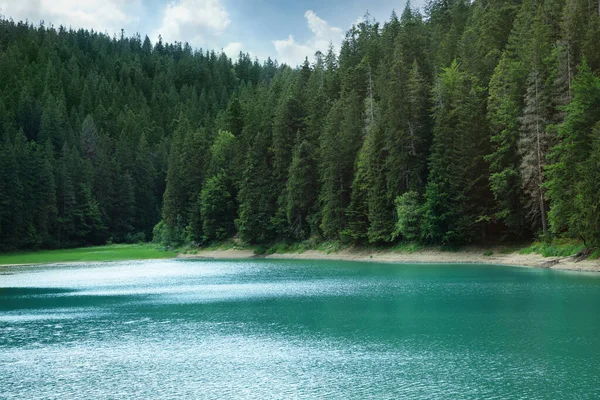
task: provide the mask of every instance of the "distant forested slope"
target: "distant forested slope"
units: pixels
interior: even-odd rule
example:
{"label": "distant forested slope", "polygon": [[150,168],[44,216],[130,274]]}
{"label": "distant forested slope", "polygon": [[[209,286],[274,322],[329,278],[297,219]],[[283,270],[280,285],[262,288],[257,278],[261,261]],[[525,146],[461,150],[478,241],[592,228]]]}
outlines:
{"label": "distant forested slope", "polygon": [[348,32],[339,52],[319,53],[296,69],[268,60],[261,63],[242,53],[234,62],[223,54],[192,49],[186,44],[151,43],[148,38],[111,37],[83,30],[74,31],[0,20],[0,247],[5,250],[94,244],[155,239],[164,243],[204,243],[236,236],[249,243],[315,238],[380,243],[407,240],[438,244],[482,243],[524,238],[564,236],[582,239],[592,248],[600,243],[600,3],[578,0],[496,1],[434,0],[421,13],[409,7],[382,25],[367,17]]}

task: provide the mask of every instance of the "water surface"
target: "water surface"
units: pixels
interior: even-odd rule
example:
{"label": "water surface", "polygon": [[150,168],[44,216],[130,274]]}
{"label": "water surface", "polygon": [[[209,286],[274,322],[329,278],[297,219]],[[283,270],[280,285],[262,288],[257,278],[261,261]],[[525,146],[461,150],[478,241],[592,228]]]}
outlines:
{"label": "water surface", "polygon": [[293,398],[372,399],[600,399],[600,276],[535,269],[466,265],[405,265],[299,260],[205,261],[172,260],[64,265],[20,269],[0,276],[0,398],[15,399],[59,398],[169,398],[288,399]]}

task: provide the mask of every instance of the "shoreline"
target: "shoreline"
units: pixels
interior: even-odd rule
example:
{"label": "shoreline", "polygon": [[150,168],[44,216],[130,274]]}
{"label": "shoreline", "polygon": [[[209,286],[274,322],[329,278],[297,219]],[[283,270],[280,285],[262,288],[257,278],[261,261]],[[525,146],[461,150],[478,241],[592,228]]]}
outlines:
{"label": "shoreline", "polygon": [[215,260],[268,259],[309,260],[352,261],[371,262],[398,263],[449,264],[481,264],[536,268],[571,271],[588,272],[600,272],[600,260],[584,260],[578,261],[572,257],[544,257],[539,254],[520,254],[516,252],[504,254],[499,252],[495,252],[488,256],[483,255],[482,249],[470,249],[453,252],[445,252],[437,250],[420,250],[410,253],[397,252],[389,250],[371,251],[363,249],[347,249],[329,253],[316,250],[309,250],[299,253],[276,253],[268,255],[255,255],[252,250],[226,249],[228,250],[200,250],[193,254],[178,254],[177,259],[211,259]]}
{"label": "shoreline", "polygon": [[496,265],[596,273],[600,272],[600,260],[583,260],[577,261],[573,256],[565,257],[545,257],[537,253],[521,254],[517,251],[508,253],[502,252],[503,248],[489,249],[494,252],[486,257],[482,248],[474,247],[452,252],[442,251],[435,249],[423,249],[412,252],[402,252],[385,249],[381,250],[371,250],[363,248],[351,248],[330,252],[315,250],[307,250],[302,252],[278,253],[266,255],[256,255],[252,249],[200,249],[194,253],[180,253],[173,257],[149,258],[129,258],[106,260],[82,261],[57,261],[5,264],[0,264],[0,275],[10,273],[13,268],[33,268],[46,265],[71,265],[89,262],[142,261],[177,259],[198,260],[240,260],[257,259],[349,261],[407,264],[475,264]]}

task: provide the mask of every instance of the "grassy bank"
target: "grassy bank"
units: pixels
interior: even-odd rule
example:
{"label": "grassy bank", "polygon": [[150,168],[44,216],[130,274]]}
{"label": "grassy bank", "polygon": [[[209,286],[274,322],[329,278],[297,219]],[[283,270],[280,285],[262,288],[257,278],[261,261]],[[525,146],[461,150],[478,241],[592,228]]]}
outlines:
{"label": "grassy bank", "polygon": [[[200,248],[189,246],[180,249],[166,250],[154,244],[125,244],[69,249],[36,251],[9,253],[0,254],[0,265],[57,263],[64,262],[91,262],[171,258],[175,257],[179,254],[184,254],[189,256],[211,252],[218,254],[231,254],[232,251],[243,252],[253,255],[273,256],[280,255],[298,255],[308,252],[316,252],[334,257],[344,252],[352,254],[386,254],[390,257],[397,255],[417,255],[427,253],[454,254],[454,258],[480,256],[488,258],[513,254],[522,256],[535,254],[545,257],[566,257],[579,253],[583,248],[583,244],[575,241],[554,241],[549,243],[538,242],[528,245],[497,246],[493,248],[473,247],[465,248],[443,247],[425,247],[418,244],[405,243],[392,246],[355,246],[337,241],[317,242],[313,241],[295,242],[280,242],[265,246],[254,246],[244,244],[231,240],[208,245]],[[588,259],[593,260],[599,259],[600,251],[594,251]]]}
{"label": "grassy bank", "polygon": [[[190,255],[200,252],[237,250],[252,251],[254,255],[271,256],[269,255],[301,254],[308,251],[316,251],[326,254],[333,254],[347,250],[362,252],[379,252],[409,254],[427,251],[437,251],[445,253],[452,253],[479,252],[484,256],[513,254],[528,255],[535,254],[545,257],[567,257],[576,255],[586,248],[581,241],[562,239],[557,239],[549,242],[539,242],[504,245],[497,245],[489,247],[479,246],[468,246],[464,247],[450,246],[426,246],[416,243],[403,243],[385,246],[375,245],[364,245],[356,246],[349,243],[343,243],[339,241],[318,241],[310,240],[299,242],[277,242],[267,245],[249,245],[231,240],[213,243],[209,245],[200,247],[187,246],[179,249],[180,253]],[[589,259],[594,260],[600,258],[600,250],[595,250],[590,253]]]}
{"label": "grassy bank", "polygon": [[21,264],[55,263],[66,262],[83,262],[106,261],[170,258],[177,256],[177,251],[165,251],[152,244],[120,244],[118,245],[111,245],[70,249],[36,251],[9,253],[0,254],[0,265]]}
{"label": "grassy bank", "polygon": [[[535,253],[540,254],[545,257],[566,257],[578,254],[586,249],[584,244],[579,241],[564,239],[558,239],[551,242],[535,242],[530,246],[520,250],[520,254],[530,254]],[[600,258],[600,250],[596,249],[592,249],[588,258],[594,260]]]}

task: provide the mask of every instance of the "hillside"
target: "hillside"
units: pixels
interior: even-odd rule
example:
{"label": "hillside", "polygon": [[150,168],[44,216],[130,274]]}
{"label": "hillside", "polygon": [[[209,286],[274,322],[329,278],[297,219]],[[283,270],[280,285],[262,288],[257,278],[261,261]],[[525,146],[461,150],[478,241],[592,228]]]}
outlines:
{"label": "hillside", "polygon": [[154,240],[166,245],[203,244],[237,237],[245,243],[260,244],[282,240],[301,241],[309,239],[381,244],[412,240],[434,245],[486,244],[529,239],[575,238],[591,249],[600,245],[600,24],[598,9],[582,1],[434,1],[422,12],[407,6],[399,17],[394,12],[384,24],[366,18],[348,32],[339,51],[332,49],[294,68],[271,61],[252,60],[246,53],[231,61],[225,54],[193,48],[184,43],[153,43],[146,37],[109,37],[92,31],[36,26],[0,19],[0,250],[52,248]]}

